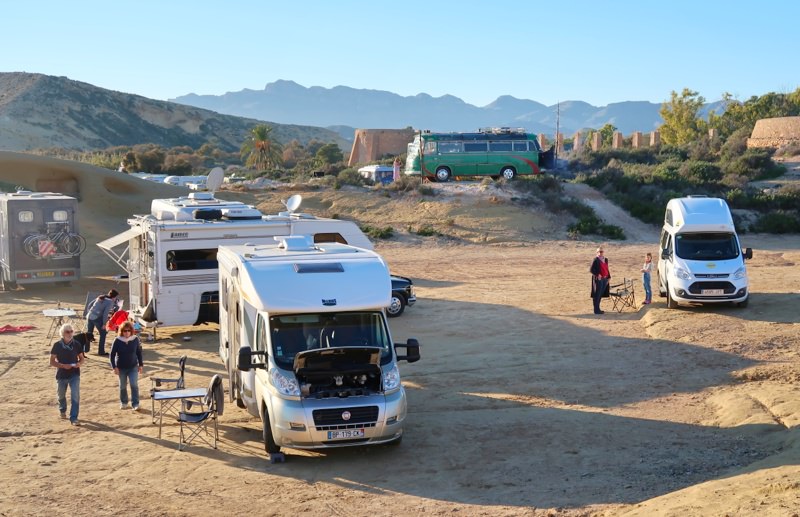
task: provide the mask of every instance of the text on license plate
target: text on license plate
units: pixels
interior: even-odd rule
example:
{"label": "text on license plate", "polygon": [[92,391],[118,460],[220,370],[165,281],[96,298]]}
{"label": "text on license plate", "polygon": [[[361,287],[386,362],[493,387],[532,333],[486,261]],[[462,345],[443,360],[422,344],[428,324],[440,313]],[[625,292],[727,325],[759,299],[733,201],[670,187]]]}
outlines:
{"label": "text on license plate", "polygon": [[38,278],[50,277],[54,277],[55,273],[51,271],[47,272],[43,271],[41,271],[34,274]]}
{"label": "text on license plate", "polygon": [[703,289],[701,292],[702,295],[717,296],[725,294],[723,289]]}
{"label": "text on license plate", "polygon": [[348,429],[346,430],[328,431],[328,440],[360,438],[364,437],[364,429]]}

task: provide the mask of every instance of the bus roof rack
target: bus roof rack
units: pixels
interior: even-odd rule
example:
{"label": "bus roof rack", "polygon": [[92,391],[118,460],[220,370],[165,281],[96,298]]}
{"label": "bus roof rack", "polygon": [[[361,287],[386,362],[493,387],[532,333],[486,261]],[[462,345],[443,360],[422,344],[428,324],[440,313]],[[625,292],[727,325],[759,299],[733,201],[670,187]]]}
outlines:
{"label": "bus roof rack", "polygon": [[482,128],[479,128],[478,132],[481,133],[501,134],[520,133],[524,133],[526,132],[524,128],[499,127],[498,127],[486,127]]}

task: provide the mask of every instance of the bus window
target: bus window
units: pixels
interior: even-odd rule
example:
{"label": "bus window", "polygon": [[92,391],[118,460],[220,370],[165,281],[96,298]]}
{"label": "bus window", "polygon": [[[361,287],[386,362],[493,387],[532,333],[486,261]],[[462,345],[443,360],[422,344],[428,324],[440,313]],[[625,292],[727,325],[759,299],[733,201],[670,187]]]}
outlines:
{"label": "bus window", "polygon": [[526,141],[514,141],[513,144],[513,149],[514,151],[523,152],[528,150],[528,142]]}
{"label": "bus window", "polygon": [[[492,152],[508,152],[512,150],[512,146],[511,142],[489,142],[489,150]],[[527,150],[527,145],[526,148]]]}
{"label": "bus window", "polygon": [[439,152],[443,154],[456,153],[461,152],[461,142],[439,142]]}
{"label": "bus window", "polygon": [[424,145],[424,153],[427,154],[436,152],[436,141],[426,141]]}
{"label": "bus window", "polygon": [[487,152],[487,142],[464,142],[464,152]]}

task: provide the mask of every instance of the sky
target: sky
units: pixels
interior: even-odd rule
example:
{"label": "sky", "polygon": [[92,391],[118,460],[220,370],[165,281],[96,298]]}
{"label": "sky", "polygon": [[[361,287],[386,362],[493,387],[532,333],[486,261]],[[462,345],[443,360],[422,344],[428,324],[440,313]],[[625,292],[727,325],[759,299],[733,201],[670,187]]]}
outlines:
{"label": "sky", "polygon": [[730,92],[739,101],[771,92],[790,93],[800,87],[800,1],[763,0],[749,3],[711,0],[674,0],[658,2],[555,0],[389,2],[377,0],[212,1],[200,0],[148,0],[58,1],[4,2],[0,13],[0,72],[25,72],[61,76],[109,89],[165,101],[191,93],[216,95],[248,89],[260,90],[275,80],[291,80],[303,86],[346,87],[389,91],[406,97],[424,93],[436,97],[452,95],[477,106],[485,106],[504,94],[549,105],[577,99],[598,106],[627,101],[664,102],[687,87],[711,102]]}

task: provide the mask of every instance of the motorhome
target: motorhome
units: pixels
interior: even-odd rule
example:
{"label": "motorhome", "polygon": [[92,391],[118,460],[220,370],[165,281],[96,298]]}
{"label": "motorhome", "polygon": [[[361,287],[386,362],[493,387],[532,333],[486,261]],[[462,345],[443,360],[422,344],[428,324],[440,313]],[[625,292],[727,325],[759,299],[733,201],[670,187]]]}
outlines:
{"label": "motorhome", "polygon": [[[407,412],[405,391],[400,381],[397,360],[417,361],[420,357],[418,341],[409,338],[405,344],[393,344],[384,309],[389,304],[390,276],[386,263],[375,252],[337,243],[315,243],[307,236],[275,236],[277,243],[260,245],[220,246],[217,256],[219,263],[220,319],[219,352],[229,376],[230,398],[253,415],[261,418],[265,450],[271,455],[279,453],[281,447],[310,449],[400,442]],[[405,355],[398,355],[397,348],[405,348]]]}
{"label": "motorhome", "polygon": [[85,250],[86,240],[78,233],[77,212],[77,199],[60,193],[21,191],[11,193],[0,193],[0,265],[0,277],[5,289],[15,288],[19,285],[49,283],[67,284],[80,277],[80,254]]}
{"label": "motorhome", "polygon": [[217,249],[219,245],[273,242],[273,235],[310,235],[316,243],[334,241],[371,249],[373,245],[354,222],[323,218],[296,212],[301,202],[300,196],[292,196],[286,204],[288,210],[274,215],[265,215],[253,206],[239,202],[216,199],[213,192],[193,192],[184,197],[152,200],[150,215],[136,215],[128,220],[129,229],[97,245],[128,274],[130,314],[141,324],[150,327],[203,324],[207,322],[218,322],[218,274]]}
{"label": "motorhome", "polygon": [[735,303],[740,307],[747,307],[750,294],[745,260],[752,258],[752,250],[748,248],[742,249],[728,205],[723,199],[699,196],[671,199],[667,204],[660,240],[661,253],[658,263],[658,284],[660,296],[667,298],[667,308],[676,308],[679,303],[691,304]]}

